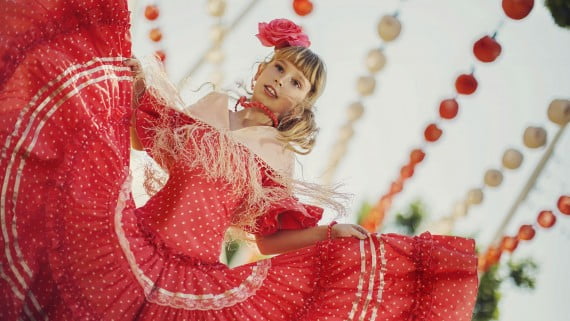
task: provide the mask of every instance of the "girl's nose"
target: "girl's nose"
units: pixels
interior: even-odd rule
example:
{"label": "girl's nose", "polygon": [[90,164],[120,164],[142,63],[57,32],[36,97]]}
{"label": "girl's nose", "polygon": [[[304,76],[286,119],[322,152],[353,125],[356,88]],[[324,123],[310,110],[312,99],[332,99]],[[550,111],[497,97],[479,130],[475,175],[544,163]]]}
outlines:
{"label": "girl's nose", "polygon": [[278,79],[275,79],[275,83],[279,86],[282,87],[283,85],[282,86],[282,81]]}

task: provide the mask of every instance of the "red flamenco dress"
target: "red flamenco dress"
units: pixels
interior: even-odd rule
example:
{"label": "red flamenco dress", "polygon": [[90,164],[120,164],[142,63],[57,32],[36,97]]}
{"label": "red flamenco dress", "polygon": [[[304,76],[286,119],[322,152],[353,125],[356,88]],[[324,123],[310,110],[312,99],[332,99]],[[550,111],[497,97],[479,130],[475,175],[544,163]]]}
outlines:
{"label": "red flamenco dress", "polygon": [[473,240],[427,233],[414,237],[391,234],[374,234],[367,239],[339,238],[232,269],[218,261],[226,230],[252,208],[264,209],[247,231],[264,236],[282,229],[300,229],[317,225],[323,209],[300,202],[294,194],[279,198],[277,178],[290,175],[294,156],[281,148],[273,127],[257,126],[230,131],[226,94],[212,93],[183,112],[165,105],[149,93],[145,94],[136,113],[137,130],[146,151],[168,172],[168,181],[142,207],[136,208],[131,192],[129,162],[132,77],[122,58],[131,56],[127,6],[121,1],[2,1],[0,83],[0,170],[1,175],[0,220],[0,320],[301,320],[470,321],[478,285]]}

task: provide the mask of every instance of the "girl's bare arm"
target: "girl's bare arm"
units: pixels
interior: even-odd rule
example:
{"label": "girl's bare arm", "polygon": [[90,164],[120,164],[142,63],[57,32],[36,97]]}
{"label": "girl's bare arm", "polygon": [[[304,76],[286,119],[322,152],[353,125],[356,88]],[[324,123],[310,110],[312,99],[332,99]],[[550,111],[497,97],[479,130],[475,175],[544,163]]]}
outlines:
{"label": "girl's bare arm", "polygon": [[[327,226],[317,226],[299,230],[280,230],[273,234],[266,236],[256,236],[256,242],[259,250],[262,254],[267,255],[276,254],[294,250],[313,245],[318,242],[327,239]],[[331,238],[344,237],[355,237],[360,239],[364,239],[368,237],[368,233],[365,229],[358,225],[350,224],[337,224],[332,227],[331,234]]]}
{"label": "girl's bare arm", "polygon": [[133,55],[133,58],[125,60],[125,65],[131,68],[134,77],[133,86],[133,96],[132,103],[133,111],[131,119],[130,131],[131,145],[132,148],[139,151],[143,150],[143,146],[137,134],[136,129],[136,111],[138,107],[139,99],[144,92],[146,87],[144,79],[144,74],[139,61]]}
{"label": "girl's bare arm", "polygon": [[135,124],[136,117],[136,113],[134,111],[131,120],[130,133],[131,143],[131,147],[136,150],[142,151],[143,150],[143,146],[137,134]]}

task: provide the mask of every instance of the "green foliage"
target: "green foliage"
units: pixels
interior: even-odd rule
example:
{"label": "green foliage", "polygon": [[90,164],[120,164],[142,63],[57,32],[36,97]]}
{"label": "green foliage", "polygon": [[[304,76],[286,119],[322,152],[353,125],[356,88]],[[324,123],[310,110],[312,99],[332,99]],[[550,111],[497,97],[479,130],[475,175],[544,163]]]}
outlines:
{"label": "green foliage", "polygon": [[508,269],[505,277],[500,277],[500,264],[495,265],[482,275],[479,285],[479,289],[473,315],[473,321],[481,321],[498,320],[499,314],[498,306],[501,296],[499,289],[504,280],[510,280],[519,288],[525,288],[530,290],[534,289],[536,282],[536,276],[538,269],[537,263],[531,258],[525,258],[518,261],[510,260],[507,265]]}
{"label": "green foliage", "polygon": [[237,242],[239,241],[233,241],[225,243],[224,248],[226,256],[226,264],[229,266],[234,256],[240,247],[240,244]]}
{"label": "green foliage", "polygon": [[411,203],[406,213],[397,213],[396,218],[396,223],[399,228],[404,234],[411,235],[415,235],[418,228],[426,215],[423,203],[419,199]]}
{"label": "green foliage", "polygon": [[537,263],[530,258],[526,258],[516,262],[509,259],[508,266],[510,270],[509,276],[516,286],[520,288],[534,289],[536,282],[536,276],[538,271],[538,267]]}
{"label": "green foliage", "polygon": [[479,285],[479,289],[473,315],[472,321],[481,321],[498,320],[499,314],[498,304],[501,296],[499,289],[503,279],[498,276],[499,265],[495,265],[482,275]]}
{"label": "green foliage", "polygon": [[371,203],[367,201],[363,201],[358,211],[356,216],[357,220],[357,223],[359,223],[359,225],[368,214],[371,210],[372,209],[372,205]]}
{"label": "green foliage", "polygon": [[555,22],[558,26],[566,28],[570,28],[570,0],[545,0],[545,5],[550,11],[553,18]]}

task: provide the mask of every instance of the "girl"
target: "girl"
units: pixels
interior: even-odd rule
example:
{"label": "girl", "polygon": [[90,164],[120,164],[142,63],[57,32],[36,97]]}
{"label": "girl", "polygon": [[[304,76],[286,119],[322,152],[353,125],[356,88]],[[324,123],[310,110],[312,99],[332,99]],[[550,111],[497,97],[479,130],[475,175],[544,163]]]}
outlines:
{"label": "girl", "polygon": [[[11,24],[0,34],[9,46],[2,46],[2,56],[8,58],[0,73],[1,215],[3,249],[0,258],[0,320],[372,320],[469,320],[477,291],[476,259],[473,240],[425,233],[414,238],[393,234],[369,234],[357,225],[343,224],[317,225],[324,209],[300,202],[297,195],[309,195],[338,207],[332,190],[293,179],[294,153],[310,153],[316,132],[312,107],[324,87],[325,73],[322,61],[308,49],[308,39],[291,21],[279,20],[260,25],[259,37],[263,44],[276,47],[270,60],[261,64],[254,78],[251,98],[239,98],[235,113],[228,110],[228,95],[213,92],[183,111],[174,108],[178,99],[153,81],[154,73],[147,74],[144,88],[141,81],[134,81],[134,105],[132,101],[133,79],[143,78],[137,61],[122,58],[131,56],[126,3],[50,1],[50,5],[2,2]],[[168,178],[142,207],[136,208],[130,192],[129,145],[147,151],[168,174]],[[226,229],[233,227],[254,234],[261,253],[281,255],[231,269],[218,261]],[[150,191],[154,182],[151,175],[147,181]]]}

